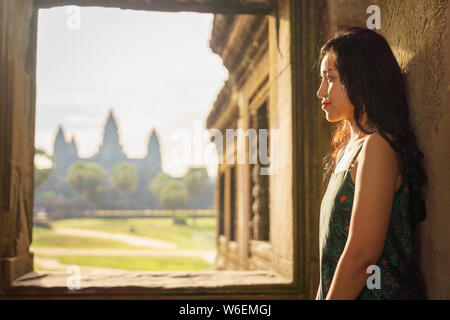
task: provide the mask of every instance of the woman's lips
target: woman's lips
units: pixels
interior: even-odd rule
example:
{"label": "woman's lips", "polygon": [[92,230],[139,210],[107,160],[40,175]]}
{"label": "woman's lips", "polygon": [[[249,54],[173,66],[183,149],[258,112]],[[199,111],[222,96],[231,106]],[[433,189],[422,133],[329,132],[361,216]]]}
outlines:
{"label": "woman's lips", "polygon": [[322,106],[323,111],[324,110],[330,105],[332,104],[330,103],[323,103]]}

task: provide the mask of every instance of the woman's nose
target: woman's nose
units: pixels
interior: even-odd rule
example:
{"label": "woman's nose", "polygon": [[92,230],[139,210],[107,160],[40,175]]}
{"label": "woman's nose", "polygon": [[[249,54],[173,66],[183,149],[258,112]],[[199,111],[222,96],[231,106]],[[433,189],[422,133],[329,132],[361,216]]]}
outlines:
{"label": "woman's nose", "polygon": [[319,99],[323,99],[322,98],[320,94],[320,87],[319,90],[317,92],[317,96]]}
{"label": "woman's nose", "polygon": [[326,90],[324,90],[324,87],[323,80],[317,92],[317,96],[319,99],[323,99],[326,95]]}

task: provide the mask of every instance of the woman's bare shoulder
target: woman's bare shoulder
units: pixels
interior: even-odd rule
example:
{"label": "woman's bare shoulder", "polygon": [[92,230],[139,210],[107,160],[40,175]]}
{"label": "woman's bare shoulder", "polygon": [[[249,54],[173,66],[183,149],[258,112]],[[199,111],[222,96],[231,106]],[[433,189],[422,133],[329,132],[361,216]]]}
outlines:
{"label": "woman's bare shoulder", "polygon": [[[395,151],[386,139],[378,132],[374,132],[366,137],[363,145],[362,156],[365,162],[370,163],[370,166],[387,166],[394,167],[398,168],[398,163],[396,153]],[[390,140],[391,137],[387,135]]]}
{"label": "woman's bare shoulder", "polygon": [[[375,132],[365,137],[364,142],[364,146],[365,148],[369,148],[374,151],[385,152],[391,153],[395,154],[395,151],[385,137],[383,137],[379,132]],[[388,134],[384,134],[388,139],[392,140],[391,136]]]}

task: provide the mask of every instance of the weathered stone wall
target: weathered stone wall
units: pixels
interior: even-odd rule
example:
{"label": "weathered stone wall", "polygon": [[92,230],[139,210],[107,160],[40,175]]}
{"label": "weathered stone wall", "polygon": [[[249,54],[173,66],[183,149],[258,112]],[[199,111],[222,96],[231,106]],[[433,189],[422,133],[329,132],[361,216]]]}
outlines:
{"label": "weathered stone wall", "polygon": [[0,230],[0,281],[0,285],[32,269],[32,260],[29,251],[29,245],[31,241],[33,200],[33,178],[35,103],[35,81],[37,20],[33,0],[22,1],[0,1],[0,124]]}
{"label": "weathered stone wall", "polygon": [[328,35],[332,36],[337,27],[344,26],[351,26],[366,27],[367,18],[371,15],[366,13],[367,8],[371,5],[378,5],[380,0],[327,0],[328,6],[328,18],[326,24],[328,31]]}
{"label": "weathered stone wall", "polygon": [[382,32],[390,44],[401,66],[406,72],[410,96],[411,120],[416,132],[419,145],[425,156],[425,165],[429,180],[426,192],[427,219],[420,224],[420,256],[421,268],[425,278],[429,299],[450,299],[450,239],[449,235],[450,225],[450,217],[448,213],[450,206],[449,190],[450,172],[449,168],[450,156],[450,145],[448,141],[450,137],[450,112],[448,97],[449,87],[449,64],[448,0],[431,0],[423,1],[417,0],[401,1],[383,0],[379,2],[382,10]]}

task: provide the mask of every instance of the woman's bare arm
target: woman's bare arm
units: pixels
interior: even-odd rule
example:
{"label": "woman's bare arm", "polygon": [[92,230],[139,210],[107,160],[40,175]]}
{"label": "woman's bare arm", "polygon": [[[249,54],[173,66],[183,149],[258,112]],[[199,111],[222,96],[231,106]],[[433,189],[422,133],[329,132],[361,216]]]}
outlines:
{"label": "woman's bare arm", "polygon": [[326,299],[356,299],[364,288],[369,275],[366,270],[368,266],[376,264],[381,255],[383,249],[390,218],[397,179],[399,172],[398,162],[394,151],[391,147],[377,132],[367,137],[364,143],[357,169],[355,185],[355,193],[347,243],[339,261]]}

